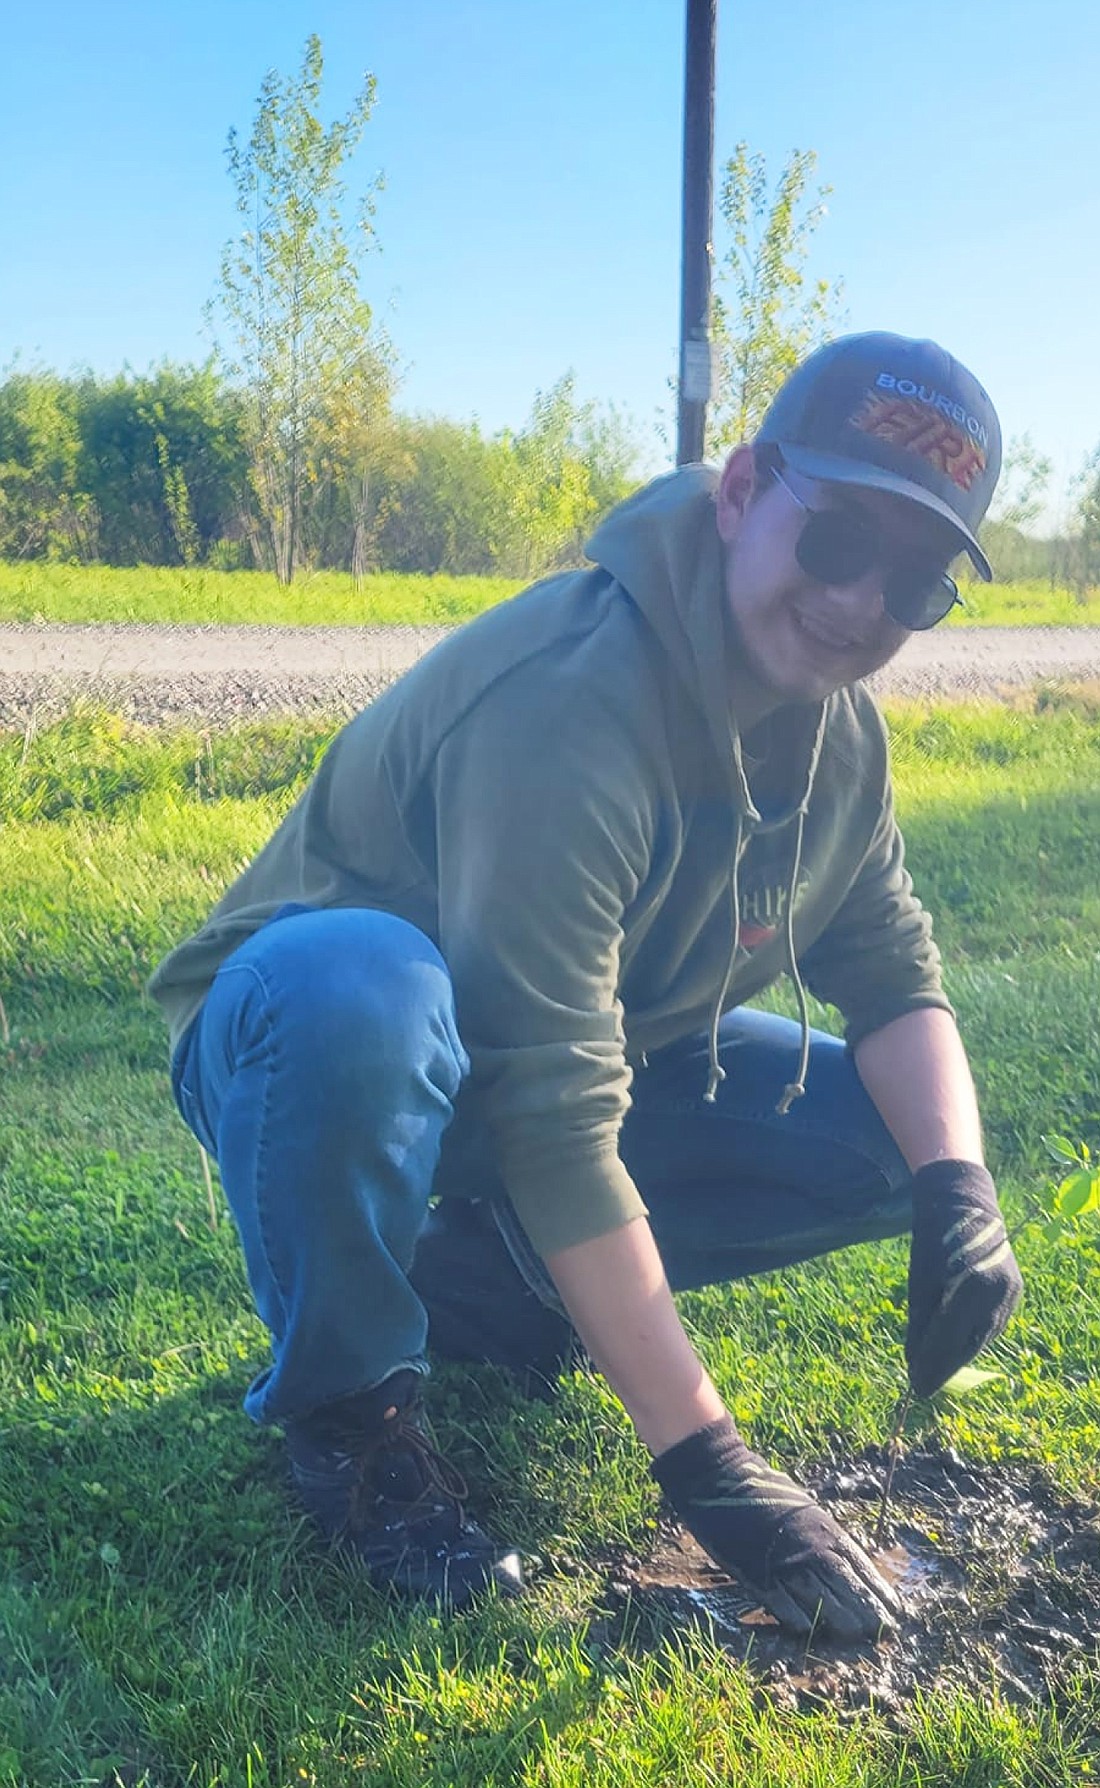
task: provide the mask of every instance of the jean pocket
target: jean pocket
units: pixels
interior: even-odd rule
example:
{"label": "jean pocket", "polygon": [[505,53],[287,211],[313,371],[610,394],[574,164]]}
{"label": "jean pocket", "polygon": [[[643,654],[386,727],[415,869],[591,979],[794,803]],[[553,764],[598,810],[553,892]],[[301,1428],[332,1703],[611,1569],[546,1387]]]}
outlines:
{"label": "jean pocket", "polygon": [[214,1145],[203,1117],[200,1102],[188,1078],[188,1064],[197,1024],[197,1019],[192,1024],[182,1038],[173,1056],[170,1072],[170,1080],[174,1101],[182,1119],[208,1153],[215,1154]]}

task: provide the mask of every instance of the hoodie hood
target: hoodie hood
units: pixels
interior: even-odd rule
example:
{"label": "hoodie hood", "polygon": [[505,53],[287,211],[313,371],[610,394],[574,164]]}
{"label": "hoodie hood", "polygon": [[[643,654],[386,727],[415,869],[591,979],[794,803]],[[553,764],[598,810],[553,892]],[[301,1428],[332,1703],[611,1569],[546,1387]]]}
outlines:
{"label": "hoodie hood", "polygon": [[805,993],[794,952],[793,907],[801,865],[803,823],[823,742],[828,704],[786,706],[771,716],[776,735],[783,738],[789,773],[777,804],[764,814],[756,806],[745,769],[740,733],[731,697],[729,667],[737,643],[727,601],[725,551],[717,526],[716,499],[720,475],[714,467],[691,464],[648,485],[614,509],[586,543],[587,555],[616,578],[652,624],[682,681],[700,703],[720,759],[728,775],[735,816],[730,878],[731,936],[725,972],[712,1009],[710,1031],[710,1070],[705,1098],[712,1102],[723,1073],[718,1060],[718,1026],[737,960],[740,938],[739,865],[750,833],[794,824],[785,933],[785,967],[794,987],[801,1019],[802,1045],[797,1078],[786,1087],[778,1108],[783,1113],[802,1092],[809,1051],[809,1024]]}
{"label": "hoodie hood", "polygon": [[720,758],[731,773],[739,811],[758,819],[743,770],[738,732],[725,671],[730,644],[724,598],[725,578],[723,544],[718,533],[715,505],[719,474],[711,467],[697,465],[679,469],[652,483],[614,509],[585,545],[588,556],[615,577],[650,621],[682,683],[701,706]]}
{"label": "hoodie hood", "polygon": [[615,508],[587,541],[586,554],[616,578],[648,619],[686,690],[702,709],[721,762],[726,765],[738,810],[754,828],[786,825],[805,807],[810,791],[809,770],[824,710],[824,704],[788,705],[772,715],[773,729],[785,739],[785,756],[790,772],[777,799],[763,812],[758,811],[744,772],[740,732],[730,687],[729,666],[738,648],[726,596],[725,550],[718,532],[716,510],[719,471],[711,466],[693,465],[678,469],[647,486]]}

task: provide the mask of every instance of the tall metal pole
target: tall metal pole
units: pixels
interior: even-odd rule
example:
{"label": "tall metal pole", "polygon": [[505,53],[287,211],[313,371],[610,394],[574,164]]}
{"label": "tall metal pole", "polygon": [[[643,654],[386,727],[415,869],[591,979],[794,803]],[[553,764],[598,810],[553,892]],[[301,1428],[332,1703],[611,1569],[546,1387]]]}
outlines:
{"label": "tall metal pole", "polygon": [[712,384],[709,326],[712,257],[715,61],[717,0],[686,0],[683,168],[682,257],[677,465],[703,459],[706,411]]}

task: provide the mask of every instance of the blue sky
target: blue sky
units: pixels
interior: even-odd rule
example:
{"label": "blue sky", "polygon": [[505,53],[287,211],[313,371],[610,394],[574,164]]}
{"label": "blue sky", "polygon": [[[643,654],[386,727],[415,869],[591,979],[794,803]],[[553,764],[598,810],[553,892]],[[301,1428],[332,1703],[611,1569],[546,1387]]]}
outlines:
{"label": "blue sky", "polygon": [[[652,432],[677,358],[683,0],[126,0],[16,0],[5,10],[0,106],[0,366],[17,353],[63,370],[203,357],[203,313],[235,215],[223,148],[231,124],[247,135],[265,70],[294,71],[308,32],[323,38],[327,118],[344,109],[369,68],[379,94],[351,179],[386,176],[376,218],[381,251],[367,262],[366,294],[385,318],[403,363],[402,407],[478,419],[489,430],[523,421],[535,391],[573,367],[581,394],[626,406],[651,442],[654,468],[664,451]],[[814,148],[833,197],[814,246],[814,270],[845,279],[846,326],[932,335],[970,365],[991,392],[1008,435],[1029,431],[1066,479],[1100,440],[1100,361],[1094,329],[1100,268],[1100,17],[1090,0],[923,0],[918,8],[877,0],[719,0],[717,161],[743,136],[777,170],[791,148]]]}

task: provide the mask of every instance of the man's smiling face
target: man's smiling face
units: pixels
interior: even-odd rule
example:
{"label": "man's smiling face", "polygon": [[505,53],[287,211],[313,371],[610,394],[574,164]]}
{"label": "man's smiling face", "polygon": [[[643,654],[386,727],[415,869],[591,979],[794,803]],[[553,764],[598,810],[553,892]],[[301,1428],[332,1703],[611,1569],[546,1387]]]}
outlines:
{"label": "man's smiling face", "polygon": [[[773,476],[758,490],[752,447],[743,445],[731,455],[723,471],[717,499],[718,530],[725,546],[726,594],[744,658],[757,679],[781,702],[816,702],[889,662],[911,634],[884,611],[882,585],[892,565],[917,555],[945,570],[961,543],[951,527],[912,502],[881,492],[816,482],[782,467],[782,482]],[[803,504],[812,510],[842,509],[871,525],[881,540],[881,557],[855,581],[834,585],[813,579],[799,564],[795,550],[808,517]]]}

